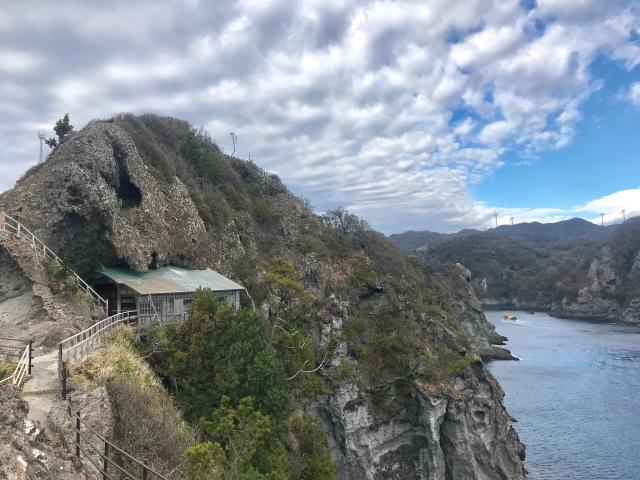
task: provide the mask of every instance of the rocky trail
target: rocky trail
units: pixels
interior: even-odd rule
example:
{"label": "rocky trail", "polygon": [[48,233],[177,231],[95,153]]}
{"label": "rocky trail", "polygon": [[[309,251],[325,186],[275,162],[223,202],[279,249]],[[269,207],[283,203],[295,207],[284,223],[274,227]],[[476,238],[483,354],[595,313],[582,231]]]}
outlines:
{"label": "rocky trail", "polygon": [[[97,312],[85,294],[54,294],[49,288],[47,275],[41,252],[37,252],[29,242],[0,228],[0,328],[4,337],[29,340],[33,342],[33,356],[31,373],[20,386],[2,386],[0,393],[0,429],[3,441],[0,445],[0,479],[84,478],[84,474],[79,472],[72,455],[58,436],[60,431],[60,411],[64,411],[61,398],[58,377],[58,351],[56,347],[59,341],[94,322]],[[56,421],[52,421],[52,415],[59,417]]]}
{"label": "rocky trail", "polygon": [[22,396],[29,406],[27,418],[42,425],[46,425],[48,416],[54,404],[60,395],[57,368],[57,351],[51,351],[53,352],[38,356],[33,358],[33,367],[31,376],[24,385],[22,392]]}

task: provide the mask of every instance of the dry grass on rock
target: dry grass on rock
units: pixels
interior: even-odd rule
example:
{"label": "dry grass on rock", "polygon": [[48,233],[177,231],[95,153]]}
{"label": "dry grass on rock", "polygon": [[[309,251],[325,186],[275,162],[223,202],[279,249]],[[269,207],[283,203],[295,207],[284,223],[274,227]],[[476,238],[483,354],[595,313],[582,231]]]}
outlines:
{"label": "dry grass on rock", "polygon": [[111,401],[114,423],[114,442],[126,451],[164,473],[171,474],[170,478],[184,478],[180,467],[186,458],[186,450],[197,441],[197,434],[182,418],[181,413],[165,390],[160,380],[141,357],[136,348],[137,342],[135,334],[131,328],[123,326],[114,330],[105,343],[105,347],[95,356],[72,368],[70,375],[71,381],[93,385],[106,387]]}

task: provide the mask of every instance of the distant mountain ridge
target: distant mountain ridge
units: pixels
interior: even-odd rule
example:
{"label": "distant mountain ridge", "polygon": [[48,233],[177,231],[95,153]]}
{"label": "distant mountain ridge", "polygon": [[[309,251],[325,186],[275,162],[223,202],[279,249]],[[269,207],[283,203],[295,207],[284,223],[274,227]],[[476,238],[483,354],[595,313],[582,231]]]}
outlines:
{"label": "distant mountain ridge", "polygon": [[620,225],[600,226],[578,218],[560,222],[545,224],[537,222],[498,227],[485,232],[469,229],[453,234],[435,234],[431,232],[407,232],[389,237],[400,248],[424,256],[430,261],[446,264],[459,263],[470,270],[475,291],[485,306],[497,306],[526,309],[545,309],[558,316],[588,318],[640,324],[640,217],[634,217]]}
{"label": "distant mountain ridge", "polygon": [[398,234],[393,234],[388,237],[400,248],[406,251],[413,251],[425,246],[430,243],[443,241],[454,237],[458,237],[480,233],[486,233],[534,244],[541,244],[566,241],[571,242],[579,239],[598,240],[605,240],[618,225],[601,226],[580,218],[571,219],[552,223],[530,222],[520,223],[513,225],[503,225],[490,229],[485,232],[475,229],[464,229],[454,234],[446,234],[429,231],[416,231],[412,230]]}

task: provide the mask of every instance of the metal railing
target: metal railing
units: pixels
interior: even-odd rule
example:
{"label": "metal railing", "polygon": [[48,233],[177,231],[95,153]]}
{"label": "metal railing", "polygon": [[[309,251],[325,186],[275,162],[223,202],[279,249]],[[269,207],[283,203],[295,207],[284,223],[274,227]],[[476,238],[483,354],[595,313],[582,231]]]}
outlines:
{"label": "metal railing", "polygon": [[[75,454],[83,468],[92,478],[100,478],[104,480],[168,480],[164,476],[126,452],[111,442],[108,437],[100,435],[82,419],[80,412],[72,413],[70,404],[67,411],[72,418],[74,427],[74,436]],[[137,311],[127,311],[106,318],[96,323],[90,327],[60,342],[58,348],[58,372],[61,383],[62,400],[66,400],[67,386],[67,366],[69,362],[83,359],[101,342],[105,334],[120,324],[137,324]],[[84,463],[83,458],[94,467],[94,472]]]}
{"label": "metal railing", "polygon": [[[59,257],[26,227],[14,218],[4,212],[0,212],[0,229],[12,234],[30,245],[35,252],[37,259],[41,254],[43,259],[47,259],[62,264],[62,259]],[[86,282],[80,276],[73,272],[74,278],[79,288],[91,297],[93,301],[104,309],[106,314],[108,311],[108,301],[102,297]]]}
{"label": "metal railing", "polygon": [[[126,479],[131,480],[167,480],[167,478],[142,462],[130,455],[110,441],[108,436],[103,436],[82,419],[80,412],[72,413],[70,405],[67,410],[74,426],[74,436],[75,454],[82,466],[92,478],[100,478],[104,480]],[[83,462],[84,457],[96,470],[92,472]]]}
{"label": "metal railing", "polygon": [[66,382],[67,372],[66,367],[69,362],[81,360],[91,353],[102,340],[105,334],[121,323],[132,324],[137,322],[137,311],[129,311],[116,314],[99,321],[88,328],[69,337],[58,344],[58,374],[61,385],[61,390],[62,398],[66,399]]}
{"label": "metal railing", "polygon": [[[15,369],[12,374],[0,380],[0,385],[7,384],[10,382],[14,385],[19,387],[25,379],[27,375],[31,375],[33,355],[32,350],[32,341],[6,337],[0,337],[0,355],[11,358],[17,358],[18,360]],[[14,345],[8,344],[5,342],[18,343],[21,345]]]}
{"label": "metal railing", "polygon": [[[92,477],[107,480],[167,480],[167,478],[135,458],[99,434],[81,418],[80,411],[73,415],[69,404],[68,409],[69,415],[75,418],[74,439],[75,453],[85,471]],[[137,324],[137,311],[128,311],[107,317],[88,328],[60,342],[58,346],[58,373],[61,383],[62,399],[66,399],[67,362],[84,359],[101,341],[105,333],[122,323]],[[29,230],[19,222],[0,210],[0,231],[6,231],[28,243],[33,248],[37,259],[41,254],[43,259],[48,259],[62,264],[62,260]],[[20,385],[27,375],[31,375],[32,363],[32,341],[27,341],[13,374],[0,381],[0,385],[11,381],[15,385]],[[77,274],[72,272],[80,289],[86,293],[108,314],[108,301],[103,298]],[[3,345],[9,352],[5,353],[0,342],[0,355],[13,356],[17,348],[12,345]],[[91,472],[82,461],[82,455],[97,471]],[[0,337],[0,341],[23,341],[18,339]],[[94,443],[99,443],[102,449],[98,449]],[[88,439],[93,434],[93,443]],[[91,458],[94,452],[98,457]]]}

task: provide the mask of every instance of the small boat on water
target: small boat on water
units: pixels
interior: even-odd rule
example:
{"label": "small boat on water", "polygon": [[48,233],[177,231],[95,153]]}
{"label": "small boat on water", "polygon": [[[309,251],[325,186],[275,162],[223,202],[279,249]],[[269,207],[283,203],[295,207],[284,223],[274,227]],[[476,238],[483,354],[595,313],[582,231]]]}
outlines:
{"label": "small boat on water", "polygon": [[514,315],[506,314],[505,313],[502,317],[503,320],[514,321],[518,320],[516,319],[518,318]]}

